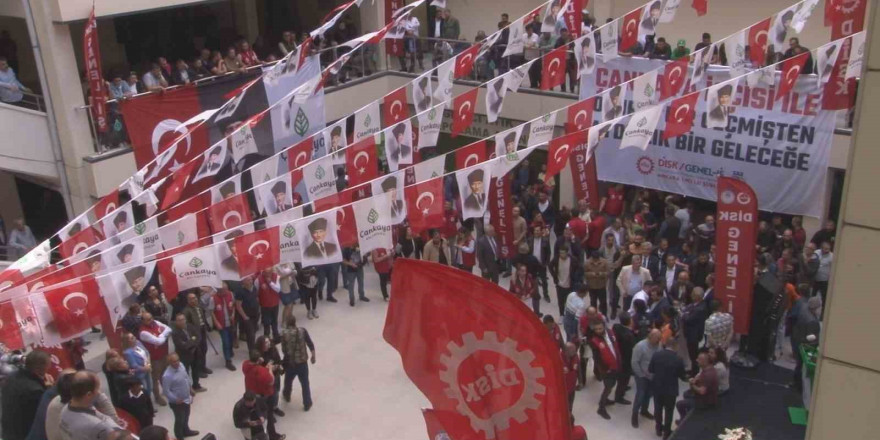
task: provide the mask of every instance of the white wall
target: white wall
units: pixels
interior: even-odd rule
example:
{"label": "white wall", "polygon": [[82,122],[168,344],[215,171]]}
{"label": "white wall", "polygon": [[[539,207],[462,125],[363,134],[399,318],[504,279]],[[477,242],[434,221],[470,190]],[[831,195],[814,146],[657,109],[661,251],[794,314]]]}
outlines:
{"label": "white wall", "polygon": [[[96,13],[98,17],[177,6],[182,6],[206,2],[211,0],[94,0]],[[32,1],[44,1],[50,4],[54,22],[67,22],[87,19],[92,7],[93,0],[28,0]],[[20,0],[3,0],[11,2]]]}
{"label": "white wall", "polygon": [[29,174],[46,179],[51,179],[57,182],[58,174],[51,148],[46,114],[5,104],[0,104],[0,133],[4,134],[0,145],[0,169],[15,173]]}
{"label": "white wall", "polygon": [[508,13],[512,21],[530,12],[543,2],[542,0],[507,0],[503,1],[491,0],[448,0],[447,5],[452,11],[452,15],[459,20],[461,31],[460,37],[472,42],[478,30],[482,30],[488,35],[497,30],[497,24],[502,13]]}

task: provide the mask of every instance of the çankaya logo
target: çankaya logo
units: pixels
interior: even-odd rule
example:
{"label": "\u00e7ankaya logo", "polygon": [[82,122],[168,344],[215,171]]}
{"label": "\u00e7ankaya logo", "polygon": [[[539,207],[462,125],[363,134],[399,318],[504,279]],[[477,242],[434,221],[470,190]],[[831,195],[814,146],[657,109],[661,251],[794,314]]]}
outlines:
{"label": "\u00e7ankaya logo", "polygon": [[372,120],[370,115],[369,114],[365,117],[364,122],[364,127],[370,127]]}
{"label": "\u00e7ankaya logo", "polygon": [[310,124],[308,117],[301,107],[297,110],[297,114],[294,123],[294,132],[300,136],[304,136],[307,132],[309,130]]}
{"label": "\u00e7ankaya logo", "polygon": [[285,228],[283,232],[284,236],[289,239],[295,237],[296,233],[295,227],[290,224],[288,224]]}
{"label": "\u00e7ankaya logo", "polygon": [[146,227],[147,227],[145,223],[141,222],[142,223],[139,223],[134,226],[134,230],[137,235],[142,235],[146,231]]}
{"label": "\u00e7ankaya logo", "polygon": [[327,174],[321,165],[318,165],[317,167],[314,175],[316,179],[321,179]]}
{"label": "\u00e7ankaya logo", "polygon": [[367,216],[367,219],[370,224],[375,224],[379,219],[379,213],[373,208],[371,208]]}
{"label": "\u00e7ankaya logo", "polygon": [[647,120],[644,116],[639,122],[638,120],[637,127],[640,128],[644,127],[647,122]]}
{"label": "\u00e7ankaya logo", "polygon": [[[480,340],[473,332],[462,334],[462,345],[450,341],[447,347],[449,354],[441,356],[440,361],[446,369],[440,372],[440,378],[447,386],[445,392],[447,396],[457,401],[457,411],[469,419],[471,427],[476,431],[483,431],[487,439],[496,438],[496,430],[508,430],[512,419],[522,423],[528,419],[527,410],[536,410],[541,406],[537,396],[545,394],[547,388],[537,380],[546,376],[544,369],[530,365],[536,356],[530,350],[517,350],[517,341],[508,338],[501,342],[495,332],[485,332]],[[488,404],[480,404],[484,399],[492,401]]]}
{"label": "\u00e7ankaya logo", "polygon": [[203,261],[197,257],[193,257],[188,264],[190,267],[197,268],[203,265]]}

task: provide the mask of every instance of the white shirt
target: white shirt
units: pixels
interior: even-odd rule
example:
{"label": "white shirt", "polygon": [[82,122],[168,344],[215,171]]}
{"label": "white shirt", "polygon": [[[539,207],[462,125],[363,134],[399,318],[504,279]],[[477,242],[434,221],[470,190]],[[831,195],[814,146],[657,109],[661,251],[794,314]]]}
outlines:
{"label": "white shirt", "polygon": [[523,54],[526,60],[529,61],[536,59],[540,55],[539,44],[539,37],[537,33],[532,33],[531,37],[527,34],[523,36],[524,41],[524,45]]}
{"label": "white shirt", "polygon": [[633,296],[630,309],[628,311],[631,315],[635,313],[634,305],[635,301],[640,300],[644,301],[645,305],[647,306],[649,302],[649,295],[643,290],[641,290]]}
{"label": "white shirt", "polygon": [[435,20],[435,31],[434,36],[437,38],[441,38],[442,34],[441,30],[442,24],[442,20]]}
{"label": "white shirt", "polygon": [[564,260],[560,258],[558,264],[557,279],[560,287],[571,287],[570,278],[571,257]]}
{"label": "white shirt", "polygon": [[534,238],[533,241],[533,255],[540,263],[541,259],[541,245],[542,239],[540,238]]}
{"label": "white shirt", "polygon": [[411,16],[408,21],[403,24],[405,30],[410,31],[417,36],[419,31],[420,23],[417,17]]}
{"label": "white shirt", "polygon": [[568,296],[566,301],[565,308],[566,313],[572,313],[578,318],[582,317],[585,313],[587,306],[585,299],[578,296],[577,292],[571,292]]}
{"label": "white shirt", "polygon": [[674,285],[675,277],[675,267],[671,268],[671,269],[667,267],[666,274],[666,285],[667,291],[671,290],[673,283]]}

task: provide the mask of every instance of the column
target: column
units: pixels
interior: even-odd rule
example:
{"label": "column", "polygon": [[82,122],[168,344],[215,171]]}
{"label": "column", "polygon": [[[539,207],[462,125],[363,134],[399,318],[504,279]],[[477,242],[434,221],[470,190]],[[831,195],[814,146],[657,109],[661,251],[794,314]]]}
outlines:
{"label": "column", "polygon": [[243,36],[251,45],[259,35],[259,28],[258,17],[255,0],[233,0],[232,2],[236,31]]}

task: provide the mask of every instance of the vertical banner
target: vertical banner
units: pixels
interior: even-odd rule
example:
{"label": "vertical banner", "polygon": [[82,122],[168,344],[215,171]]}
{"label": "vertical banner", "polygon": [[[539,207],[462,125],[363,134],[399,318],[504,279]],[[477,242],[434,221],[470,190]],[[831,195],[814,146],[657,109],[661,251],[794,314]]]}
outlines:
{"label": "vertical banner", "polygon": [[[385,24],[387,25],[394,22],[394,16],[398,10],[404,6],[405,0],[387,0],[385,3],[386,6],[385,11]],[[403,56],[403,47],[404,39],[392,39],[390,38],[385,40],[386,42],[386,50],[389,56]]]}
{"label": "vertical banner", "polygon": [[836,9],[832,17],[832,22],[831,41],[846,37],[862,31],[864,27],[866,8],[868,0],[837,0],[835,5]]}
{"label": "vertical banner", "polygon": [[512,223],[512,218],[511,187],[510,174],[508,173],[501,177],[491,179],[490,189],[489,206],[491,218],[491,223],[496,232],[496,238],[499,244],[500,252],[502,258],[511,258],[516,252],[513,248],[514,233]]}
{"label": "vertical banner", "polygon": [[600,197],[598,191],[598,176],[595,158],[589,148],[589,144],[588,139],[584,139],[584,142],[578,143],[574,148],[570,156],[569,165],[573,180],[576,200],[586,200],[592,209],[599,209],[600,203]]}
{"label": "vertical banner", "polygon": [[734,331],[738,334],[748,334],[751,317],[751,310],[754,282],[755,246],[757,231],[758,202],[754,190],[743,181],[728,177],[718,177],[717,182],[717,202],[715,288],[716,296],[722,303],[725,309],[734,316]]}
{"label": "vertical banner", "polygon": [[83,44],[84,64],[86,68],[86,74],[89,85],[91,100],[91,109],[97,131],[103,133],[108,132],[108,123],[106,110],[107,92],[106,84],[102,75],[100,48],[99,47],[95,12],[94,4],[85,28],[83,38]]}
{"label": "vertical banner", "polygon": [[581,38],[582,30],[582,9],[583,11],[584,0],[571,0],[566,3],[566,9],[564,13],[564,20],[566,27],[569,31],[573,39]]}

